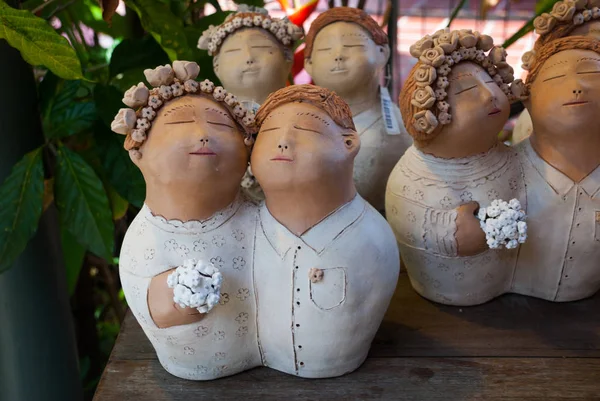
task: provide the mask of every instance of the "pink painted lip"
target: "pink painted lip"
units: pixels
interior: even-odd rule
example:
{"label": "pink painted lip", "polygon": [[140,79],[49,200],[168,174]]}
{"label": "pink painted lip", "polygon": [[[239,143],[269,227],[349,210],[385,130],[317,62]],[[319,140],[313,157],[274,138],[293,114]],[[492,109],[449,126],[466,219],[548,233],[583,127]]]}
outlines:
{"label": "pink painted lip", "polygon": [[271,161],[278,161],[291,162],[294,160],[288,157],[282,156],[277,156],[273,158],[272,157]]}
{"label": "pink painted lip", "polygon": [[576,105],[580,105],[590,103],[587,101],[573,101],[563,104],[563,106],[569,106]]}
{"label": "pink painted lip", "polygon": [[495,115],[501,112],[502,110],[498,108],[494,108],[490,113],[487,114],[490,116]]}
{"label": "pink painted lip", "polygon": [[201,149],[188,153],[192,155],[211,156],[216,156],[216,153],[214,152],[209,148],[201,148]]}
{"label": "pink painted lip", "polygon": [[260,70],[257,68],[249,68],[242,71],[244,73],[252,73],[257,72]]}

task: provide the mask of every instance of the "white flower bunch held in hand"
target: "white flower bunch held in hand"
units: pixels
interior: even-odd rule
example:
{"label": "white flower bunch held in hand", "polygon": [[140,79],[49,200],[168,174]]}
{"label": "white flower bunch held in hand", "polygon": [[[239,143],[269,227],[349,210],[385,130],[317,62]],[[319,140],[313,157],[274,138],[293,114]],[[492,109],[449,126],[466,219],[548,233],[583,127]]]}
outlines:
{"label": "white flower bunch held in hand", "polygon": [[219,301],[220,297],[220,293],[223,277],[219,270],[210,263],[208,264],[202,261],[197,261],[194,259],[188,259],[172,273],[167,278],[167,286],[174,289],[174,294],[173,301],[183,308],[188,307],[195,308],[201,313],[208,313]]}
{"label": "white flower bunch held in hand", "polygon": [[498,249],[505,247],[508,249],[513,249],[527,240],[527,225],[525,221],[526,215],[517,199],[513,199],[509,202],[497,199],[493,201],[490,206],[480,208],[478,214],[480,225],[486,234],[487,243],[490,249]]}

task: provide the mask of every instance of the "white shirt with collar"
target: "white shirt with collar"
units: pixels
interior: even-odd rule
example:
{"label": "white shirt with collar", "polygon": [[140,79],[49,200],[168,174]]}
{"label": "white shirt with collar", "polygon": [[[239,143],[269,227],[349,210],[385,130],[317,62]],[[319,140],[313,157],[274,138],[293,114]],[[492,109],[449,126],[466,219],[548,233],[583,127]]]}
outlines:
{"label": "white shirt with collar", "polygon": [[[209,380],[234,374],[261,364],[257,341],[255,296],[252,281],[254,234],[257,217],[257,208],[239,195],[231,205],[206,220],[183,222],[154,215],[145,204],[126,233],[120,256],[120,275],[123,288],[129,307],[155,349],[160,363],[169,373],[182,378],[194,380]],[[223,274],[224,279],[221,291],[221,301],[203,319],[195,323],[165,328],[157,327],[150,314],[147,301],[149,284],[154,276],[181,265],[189,258],[211,261]]]}
{"label": "white shirt with collar", "polygon": [[[381,215],[357,195],[352,201],[339,208],[300,237],[293,234],[272,216],[265,204],[261,205],[257,226],[254,280],[257,296],[259,344],[264,365],[287,373],[309,378],[334,377],[353,371],[365,360],[372,340],[382,320],[395,288],[399,271],[399,256],[393,233]],[[324,274],[321,281],[311,282],[308,274],[311,268],[321,269]]]}
{"label": "white shirt with collar", "polygon": [[542,159],[531,146],[530,140],[526,139],[517,146],[524,171],[527,191],[528,239],[521,247],[513,287],[514,292],[554,301],[573,301],[591,296],[600,289],[600,166],[577,184],[568,177]]}
{"label": "white shirt with collar", "polygon": [[398,135],[389,135],[386,130],[384,118],[382,111],[381,102],[377,102],[373,107],[354,116],[353,120],[361,141],[361,146],[354,162],[354,180],[358,193],[377,210],[383,211],[385,207],[385,197],[386,185],[389,175],[400,158],[412,143],[412,139],[405,129],[400,112],[397,106],[392,103],[393,113],[402,132]]}

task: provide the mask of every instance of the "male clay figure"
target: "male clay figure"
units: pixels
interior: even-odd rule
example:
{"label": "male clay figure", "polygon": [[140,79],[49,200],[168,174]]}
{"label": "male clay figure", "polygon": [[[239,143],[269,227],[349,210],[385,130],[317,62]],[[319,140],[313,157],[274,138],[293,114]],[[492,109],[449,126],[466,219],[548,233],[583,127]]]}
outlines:
{"label": "male clay figure", "polygon": [[571,301],[591,296],[600,289],[600,134],[598,120],[600,113],[600,41],[589,37],[571,36],[543,44],[529,60],[529,73],[526,83],[528,98],[524,102],[532,118],[533,134],[517,146],[524,170],[527,193],[527,209],[530,230],[529,241],[521,247],[514,279],[514,291],[552,301]]}
{"label": "male clay figure", "polygon": [[[600,40],[600,0],[572,0],[570,1],[558,1],[554,4],[553,9],[550,13],[542,15],[534,20],[535,31],[540,37],[535,44],[533,52],[527,52],[524,58],[524,63],[523,68],[527,70],[534,54],[538,50],[545,44],[560,38],[570,36],[587,36]],[[532,134],[533,127],[530,114],[525,109],[518,118],[515,125],[512,136],[512,143],[517,144]]]}
{"label": "male clay figure", "polygon": [[240,5],[237,12],[229,15],[221,25],[210,28],[204,32],[198,43],[200,49],[208,50],[209,55],[213,55],[213,65],[215,73],[227,91],[234,94],[243,102],[262,104],[269,94],[285,86],[293,65],[293,49],[297,40],[303,36],[303,30],[286,19],[271,18],[265,9]]}
{"label": "male clay figure", "polygon": [[[350,106],[356,128],[361,140],[361,149],[355,160],[354,179],[359,194],[378,210],[382,211],[384,207],[386,181],[391,171],[399,159],[412,142],[410,136],[405,132],[398,108],[390,101],[386,104],[387,114],[382,109],[380,86],[381,75],[390,55],[387,36],[374,20],[362,10],[346,7],[337,7],[324,12],[315,19],[306,38],[305,58],[305,68],[316,84],[334,91],[344,99]],[[391,125],[391,119],[395,119],[398,127],[396,134],[390,134],[386,128],[386,118]]]}
{"label": "male clay figure", "polygon": [[[145,204],[130,226],[124,239],[120,261],[120,274],[126,298],[134,315],[156,350],[159,361],[169,373],[182,378],[197,380],[213,379],[233,374],[261,364],[256,341],[255,306],[252,278],[252,269],[256,208],[240,196],[238,189],[248,161],[254,116],[246,111],[230,93],[206,80],[201,83],[194,81],[200,69],[196,63],[175,61],[172,68],[168,65],[145,71],[147,80],[154,88],[149,91],[142,82],[125,93],[124,103],[135,109],[121,109],[112,126],[116,132],[127,135],[125,146],[134,162],[142,171],[147,187]],[[224,278],[222,286],[214,285],[210,296],[219,303],[198,308],[182,307],[174,302],[174,292],[167,280],[175,268],[189,263],[190,259],[202,261],[218,270]]]}
{"label": "male clay figure", "polygon": [[270,96],[257,112],[257,119],[260,129],[252,156],[253,170],[266,195],[266,201],[260,208],[256,232],[256,243],[254,283],[257,291],[258,337],[264,365],[294,375],[310,378],[333,377],[353,371],[363,362],[393,293],[399,271],[399,257],[393,234],[383,218],[356,191],[352,177],[353,160],[360,148],[360,140],[355,130],[349,107],[335,93],[312,85],[300,85],[281,89]]}
{"label": "male clay figure", "polygon": [[389,179],[386,198],[386,216],[395,233],[413,287],[420,295],[437,302],[454,305],[472,305],[485,302],[509,290],[516,262],[517,250],[490,250],[486,242],[486,236],[474,214],[479,206],[486,207],[497,198],[506,201],[520,197],[521,170],[514,150],[498,142],[498,134],[509,116],[509,99],[512,95],[509,83],[513,81],[512,68],[507,65],[505,49],[494,47],[492,38],[470,30],[452,31],[446,29],[427,36],[411,46],[411,54],[419,60],[411,72],[400,93],[400,106],[407,129],[415,141],[395,167]]}

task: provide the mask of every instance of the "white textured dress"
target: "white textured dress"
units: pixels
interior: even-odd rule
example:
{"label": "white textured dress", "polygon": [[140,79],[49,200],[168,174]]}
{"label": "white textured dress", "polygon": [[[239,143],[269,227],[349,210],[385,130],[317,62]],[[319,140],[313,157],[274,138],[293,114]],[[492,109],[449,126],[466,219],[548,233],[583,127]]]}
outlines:
{"label": "white textured dress", "polygon": [[[252,278],[254,243],[254,232],[257,215],[257,207],[239,196],[231,205],[206,220],[185,222],[169,220],[154,215],[145,204],[132,223],[124,239],[120,260],[120,275],[124,292],[131,310],[155,349],[160,363],[169,373],[182,378],[194,380],[208,380],[234,374],[261,364],[257,341],[255,296]],[[184,260],[192,258],[212,262],[224,275],[220,302],[200,322],[166,328],[158,328],[150,316],[147,299],[149,286],[153,277],[182,264]]]}
{"label": "white textured dress", "polygon": [[488,250],[475,256],[457,257],[457,245],[455,240],[457,207],[471,201],[476,201],[485,208],[495,199],[509,200],[515,198],[519,199],[522,206],[526,207],[523,186],[523,176],[516,150],[499,143],[486,153],[459,159],[444,159],[425,154],[414,147],[410,147],[394,169],[388,183],[386,199],[386,216],[394,232],[413,287],[421,295],[431,300],[450,305],[473,305],[483,303],[510,290],[517,257],[518,249]]}
{"label": "white textured dress", "polygon": [[[301,236],[296,236],[274,218],[263,203],[257,228],[254,281],[257,291],[259,342],[264,365],[290,374],[308,378],[334,377],[353,371],[365,360],[373,338],[382,320],[395,288],[399,271],[399,256],[393,234],[384,218],[358,195],[352,201],[342,206]],[[322,272],[322,279],[314,282],[309,277],[312,267]]]}

